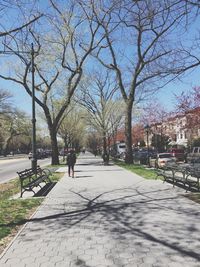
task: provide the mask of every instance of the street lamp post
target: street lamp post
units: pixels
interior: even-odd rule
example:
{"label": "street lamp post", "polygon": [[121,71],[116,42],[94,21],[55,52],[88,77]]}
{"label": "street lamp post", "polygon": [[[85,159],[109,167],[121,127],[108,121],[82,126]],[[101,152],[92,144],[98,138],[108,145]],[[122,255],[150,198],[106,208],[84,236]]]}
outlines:
{"label": "street lamp post", "polygon": [[36,146],[36,125],[35,108],[35,79],[34,72],[35,74],[34,57],[34,47],[32,42],[31,47],[31,63],[32,81],[32,168],[35,173],[36,171],[37,167],[37,163]]}
{"label": "street lamp post", "polygon": [[[34,74],[35,70],[34,63],[34,59],[35,53],[33,43],[31,45],[31,64],[32,82],[32,164],[31,166],[35,173],[36,173],[37,167],[36,146],[36,127],[35,108],[35,78]],[[30,54],[30,51],[10,51],[2,50],[4,51],[0,51],[0,54],[15,54],[16,56],[16,53],[23,54]]]}
{"label": "street lamp post", "polygon": [[149,138],[150,126],[147,124],[144,128],[146,132],[147,136],[147,158],[148,166],[150,167],[149,152]]}

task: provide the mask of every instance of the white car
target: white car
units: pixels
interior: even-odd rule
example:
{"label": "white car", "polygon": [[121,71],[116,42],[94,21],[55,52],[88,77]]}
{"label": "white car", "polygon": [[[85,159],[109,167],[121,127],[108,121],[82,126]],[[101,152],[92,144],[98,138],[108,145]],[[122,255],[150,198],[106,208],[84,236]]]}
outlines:
{"label": "white car", "polygon": [[165,166],[167,164],[171,164],[176,163],[176,158],[171,155],[173,154],[169,153],[158,153],[155,159],[151,158],[150,159],[150,165],[157,168],[161,168]]}

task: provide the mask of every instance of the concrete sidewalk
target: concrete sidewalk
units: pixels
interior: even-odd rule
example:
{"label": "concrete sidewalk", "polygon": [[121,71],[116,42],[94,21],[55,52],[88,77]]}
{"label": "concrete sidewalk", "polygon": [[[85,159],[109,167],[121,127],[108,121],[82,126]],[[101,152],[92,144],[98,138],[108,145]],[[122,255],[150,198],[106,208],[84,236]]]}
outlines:
{"label": "concrete sidewalk", "polygon": [[183,189],[175,188],[168,184],[158,180],[154,181],[144,179],[115,165],[103,166],[101,160],[87,153],[79,158],[76,165],[76,171],[74,179],[65,175],[49,194],[34,216],[27,224],[2,255],[0,262],[0,266],[27,267],[43,266],[76,267],[104,267],[108,266],[125,267],[150,267],[165,267],[169,266],[184,267],[195,267],[200,266],[200,206],[181,195],[185,193]]}

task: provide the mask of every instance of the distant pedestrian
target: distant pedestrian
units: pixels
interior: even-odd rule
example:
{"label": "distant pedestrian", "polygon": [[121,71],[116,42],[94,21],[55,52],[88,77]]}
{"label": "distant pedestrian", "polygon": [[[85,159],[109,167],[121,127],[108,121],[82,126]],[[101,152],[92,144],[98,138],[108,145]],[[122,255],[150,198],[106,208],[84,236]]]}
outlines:
{"label": "distant pedestrian", "polygon": [[74,166],[76,162],[76,155],[74,150],[70,150],[70,151],[67,156],[68,173],[69,178],[70,177],[72,173],[72,178],[74,178]]}
{"label": "distant pedestrian", "polygon": [[102,156],[104,164],[104,165],[108,165],[109,163],[109,155],[106,151],[105,154],[104,152]]}

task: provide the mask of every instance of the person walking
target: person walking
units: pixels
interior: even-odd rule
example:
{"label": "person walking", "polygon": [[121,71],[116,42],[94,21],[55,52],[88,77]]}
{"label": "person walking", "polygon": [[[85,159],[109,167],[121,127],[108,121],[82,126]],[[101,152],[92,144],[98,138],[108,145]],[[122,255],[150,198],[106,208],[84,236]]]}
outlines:
{"label": "person walking", "polygon": [[106,150],[105,154],[104,152],[102,156],[104,164],[104,165],[108,165],[109,163],[109,155]]}
{"label": "person walking", "polygon": [[74,150],[73,149],[71,150],[70,151],[67,156],[68,173],[69,178],[70,177],[72,173],[72,178],[74,178],[74,166],[76,162],[76,155]]}

